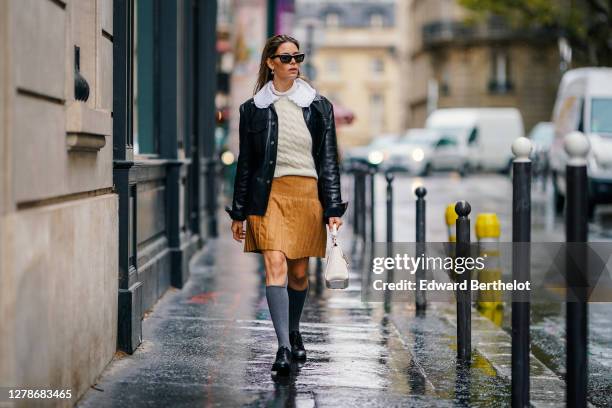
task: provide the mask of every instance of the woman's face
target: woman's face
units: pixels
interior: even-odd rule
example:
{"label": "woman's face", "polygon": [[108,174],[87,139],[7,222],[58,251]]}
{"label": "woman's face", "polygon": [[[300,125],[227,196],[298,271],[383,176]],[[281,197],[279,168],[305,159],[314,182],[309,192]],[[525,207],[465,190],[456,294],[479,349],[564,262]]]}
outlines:
{"label": "woman's face", "polygon": [[[274,76],[282,80],[298,78],[298,72],[300,64],[296,62],[295,58],[292,58],[290,62],[286,64],[282,63],[279,57],[274,58],[268,58],[267,63],[268,67],[274,70]],[[300,52],[296,45],[291,42],[283,42],[278,48],[275,53],[276,55],[281,54],[299,54]]]}

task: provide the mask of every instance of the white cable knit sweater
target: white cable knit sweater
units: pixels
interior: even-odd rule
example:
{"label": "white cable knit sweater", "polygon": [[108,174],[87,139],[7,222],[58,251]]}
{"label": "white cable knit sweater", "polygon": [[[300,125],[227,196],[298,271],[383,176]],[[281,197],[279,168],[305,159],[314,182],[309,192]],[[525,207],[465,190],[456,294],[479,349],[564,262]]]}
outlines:
{"label": "white cable knit sweater", "polygon": [[303,116],[302,108],[287,97],[297,90],[298,84],[294,81],[293,86],[288,90],[284,92],[279,92],[271,86],[272,92],[279,97],[274,103],[274,106],[278,116],[278,135],[277,160],[273,177],[280,177],[286,175],[293,175],[308,176],[318,178],[311,150],[312,148],[312,138]]}

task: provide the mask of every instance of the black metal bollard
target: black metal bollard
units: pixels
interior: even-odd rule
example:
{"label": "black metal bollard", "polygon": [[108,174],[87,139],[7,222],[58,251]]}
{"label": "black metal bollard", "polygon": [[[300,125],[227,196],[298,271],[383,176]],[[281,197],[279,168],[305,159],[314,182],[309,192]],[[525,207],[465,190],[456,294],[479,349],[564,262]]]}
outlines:
{"label": "black metal bollard", "polygon": [[373,165],[369,167],[370,181],[370,239],[371,243],[375,243],[375,235],[376,237],[375,228],[376,224],[375,223],[375,179],[377,172],[377,165]]}
{"label": "black metal bollard", "polygon": [[[387,183],[386,196],[386,251],[387,257],[391,257],[393,253],[393,188],[392,184],[394,177],[393,172],[388,170],[384,172]],[[392,291],[386,290],[384,294],[384,310],[387,314],[391,312],[391,305]],[[394,269],[387,270],[387,282],[393,282],[394,278]]]}
{"label": "black metal bollard", "polygon": [[315,281],[315,291],[316,295],[321,295],[323,291],[324,285],[323,283],[324,279],[323,274],[322,259],[317,257],[316,259],[315,276],[316,280]]}
{"label": "black metal bollard", "polygon": [[[467,288],[457,290],[457,341],[458,361],[462,363],[469,363],[471,360],[471,292],[468,284]],[[470,221],[468,217],[471,211],[471,207],[467,201],[458,201],[455,206],[455,210],[458,216],[456,223],[456,235],[457,239],[456,246],[456,257],[466,257],[470,256]],[[469,280],[466,274],[470,274],[469,270],[457,275],[457,281],[461,283],[467,284]]]}
{"label": "black metal bollard", "polygon": [[350,181],[346,183],[347,185],[346,190],[347,188],[347,196],[350,201],[351,205],[348,206],[346,216],[347,220],[351,223],[353,230],[354,228],[354,208],[355,204],[354,195],[354,170],[352,161],[344,164],[345,171]]}
{"label": "black metal bollard", "polygon": [[366,216],[367,212],[366,193],[366,177],[369,171],[369,164],[363,160],[353,161],[353,167],[354,193],[353,200],[354,204],[353,221],[353,243],[351,252],[359,267],[363,261],[363,251],[366,241]]}
{"label": "black metal bollard", "polygon": [[[530,303],[525,298],[520,301],[512,302],[512,356],[511,399],[513,408],[522,408],[530,406],[530,371],[529,367],[530,345]],[[513,163],[513,198],[512,239],[513,243],[528,243],[531,239],[531,177],[532,165],[529,157],[532,147],[530,140],[522,136],[513,143],[512,150],[515,156]],[[528,282],[530,278],[530,251],[529,244],[513,244],[513,252],[512,273],[513,279],[519,282]]]}
{"label": "black metal bollard", "polygon": [[[417,197],[416,204],[416,256],[419,256],[425,252],[426,232],[425,216],[426,214],[426,202],[424,198],[428,191],[423,187],[419,187],[414,191]],[[419,290],[419,283],[424,277],[424,269],[421,267],[416,270],[416,311],[424,311],[426,308],[426,297],[424,291]]]}
{"label": "black metal bollard", "polygon": [[566,321],[566,364],[567,368],[566,381],[566,404],[570,407],[586,407],[587,385],[588,373],[587,369],[588,321],[588,308],[585,294],[582,289],[586,289],[587,279],[581,274],[586,273],[587,258],[586,245],[588,238],[588,191],[587,166],[586,158],[590,148],[588,139],[580,132],[572,132],[565,137],[565,149],[569,156],[566,172],[567,191],[566,226],[566,242],[585,243],[575,248],[580,251],[584,251],[583,256],[573,256],[573,262],[568,258],[566,263],[567,287],[567,295],[573,290],[577,298],[567,302]]}
{"label": "black metal bollard", "polygon": [[208,215],[208,226],[210,237],[218,237],[217,203],[217,187],[219,174],[222,169],[220,161],[215,157],[210,157],[205,159],[204,158],[205,163],[206,173],[205,179],[206,185],[206,197],[208,197],[206,204]]}
{"label": "black metal bollard", "polygon": [[353,235],[358,237],[359,233],[359,220],[360,204],[359,200],[360,196],[359,191],[360,186],[359,177],[359,167],[358,163],[354,162],[352,167],[353,179],[353,201],[354,201],[352,217],[353,219]]}
{"label": "black metal bollard", "polygon": [[360,226],[361,240],[365,245],[367,233],[367,188],[366,179],[369,172],[369,165],[366,163],[362,163],[361,169],[360,182],[361,183],[360,190],[361,196],[360,200],[362,205],[360,215]]}
{"label": "black metal bollard", "polygon": [[427,190],[423,187],[418,187],[415,191],[415,195],[417,196],[416,207],[416,242],[423,243],[426,241],[425,219],[426,203],[424,198],[427,194]]}
{"label": "black metal bollard", "polygon": [[393,188],[392,184],[394,177],[393,173],[389,171],[385,172],[385,177],[387,182],[386,197],[386,242],[389,243],[393,242]]}

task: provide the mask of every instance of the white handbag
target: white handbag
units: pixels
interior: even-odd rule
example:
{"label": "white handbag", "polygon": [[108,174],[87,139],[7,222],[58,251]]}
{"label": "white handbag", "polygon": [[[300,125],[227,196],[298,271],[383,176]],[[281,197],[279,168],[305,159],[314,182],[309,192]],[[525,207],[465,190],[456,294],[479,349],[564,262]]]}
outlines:
{"label": "white handbag", "polygon": [[337,228],[336,224],[333,224],[332,237],[332,246],[329,248],[326,260],[325,277],[326,287],[332,289],[345,289],[348,285],[349,276],[348,267],[348,259],[346,258],[337,242]]}

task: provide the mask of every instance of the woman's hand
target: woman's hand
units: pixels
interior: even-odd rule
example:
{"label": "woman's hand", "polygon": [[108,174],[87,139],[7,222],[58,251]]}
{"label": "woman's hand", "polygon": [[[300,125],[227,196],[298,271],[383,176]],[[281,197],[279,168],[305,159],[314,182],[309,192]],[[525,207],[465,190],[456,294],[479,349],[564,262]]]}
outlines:
{"label": "woman's hand", "polygon": [[333,226],[335,223],[338,231],[343,222],[342,221],[340,217],[330,217],[328,221],[328,228],[330,232],[333,231]]}
{"label": "woman's hand", "polygon": [[241,242],[244,237],[245,239],[246,234],[243,227],[243,221],[233,220],[232,222],[231,229],[233,233],[233,237],[236,241]]}

